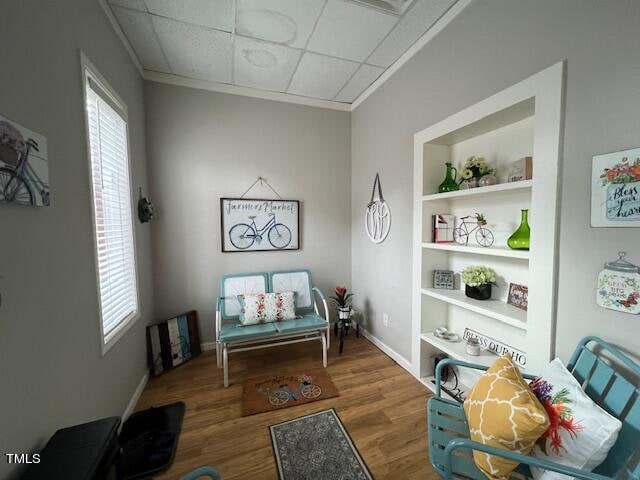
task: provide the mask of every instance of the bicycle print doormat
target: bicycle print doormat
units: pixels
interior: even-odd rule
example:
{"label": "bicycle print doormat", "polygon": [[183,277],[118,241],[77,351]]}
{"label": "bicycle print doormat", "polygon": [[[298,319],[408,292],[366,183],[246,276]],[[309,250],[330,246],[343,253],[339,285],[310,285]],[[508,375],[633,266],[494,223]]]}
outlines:
{"label": "bicycle print doormat", "polygon": [[299,200],[278,200],[231,198],[220,198],[222,252],[289,250],[299,250]]}
{"label": "bicycle print doormat", "polygon": [[308,403],[328,398],[337,397],[339,393],[336,387],[324,369],[315,369],[307,371],[303,371],[290,374],[252,378],[243,383],[242,417]]}
{"label": "bicycle print doormat", "polygon": [[49,206],[49,174],[47,154],[47,142],[45,137],[1,116],[0,117],[0,203],[11,203],[32,206]]}

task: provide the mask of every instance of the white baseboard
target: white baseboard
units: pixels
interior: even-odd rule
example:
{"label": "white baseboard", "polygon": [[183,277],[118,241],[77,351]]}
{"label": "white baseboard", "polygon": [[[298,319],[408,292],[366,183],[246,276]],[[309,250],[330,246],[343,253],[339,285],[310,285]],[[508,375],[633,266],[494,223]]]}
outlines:
{"label": "white baseboard", "polygon": [[215,350],[216,346],[215,342],[206,342],[200,344],[201,351],[206,351]]}
{"label": "white baseboard", "polygon": [[134,392],[132,397],[129,402],[122,416],[123,422],[132,414],[139,399],[149,379],[149,374],[147,371],[142,378]]}
{"label": "white baseboard", "polygon": [[404,369],[408,371],[412,376],[416,376],[412,368],[411,362],[391,348],[379,339],[365,329],[361,327],[360,331],[363,335],[367,339]]}

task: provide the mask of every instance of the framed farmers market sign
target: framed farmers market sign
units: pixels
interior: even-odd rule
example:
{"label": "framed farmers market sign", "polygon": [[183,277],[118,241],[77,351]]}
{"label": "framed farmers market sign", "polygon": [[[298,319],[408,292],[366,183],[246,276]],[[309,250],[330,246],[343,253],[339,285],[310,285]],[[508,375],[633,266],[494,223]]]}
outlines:
{"label": "framed farmers market sign", "polygon": [[277,200],[234,198],[220,198],[221,216],[221,235],[223,252],[294,250],[299,250],[299,200]]}
{"label": "framed farmers market sign", "polygon": [[630,150],[593,156],[592,173],[591,224],[594,227],[640,227],[640,148]]}

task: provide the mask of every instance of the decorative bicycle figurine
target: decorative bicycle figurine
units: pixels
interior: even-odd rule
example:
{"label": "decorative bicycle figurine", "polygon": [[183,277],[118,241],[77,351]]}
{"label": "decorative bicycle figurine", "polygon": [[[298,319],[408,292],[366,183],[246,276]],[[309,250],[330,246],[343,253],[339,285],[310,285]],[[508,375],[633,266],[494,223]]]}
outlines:
{"label": "decorative bicycle figurine", "polygon": [[289,390],[288,385],[280,385],[280,388],[276,389],[265,388],[260,391],[267,396],[269,403],[274,406],[281,406],[286,404],[290,400],[297,400],[296,395],[301,394],[304,398],[311,399],[317,398],[322,394],[322,390],[318,385],[312,384],[312,377],[306,375],[302,375],[297,379],[300,384],[298,388],[294,391]]}
{"label": "decorative bicycle figurine", "polygon": [[[475,237],[478,244],[484,247],[490,247],[494,241],[494,235],[489,229],[484,226],[487,224],[484,214],[476,213],[475,216],[469,216],[461,217],[461,222],[459,227],[455,228],[453,233],[454,241],[460,245],[468,246],[469,238],[475,230]],[[469,229],[469,225],[475,225],[473,228]]]}
{"label": "decorative bicycle figurine", "polygon": [[274,212],[269,214],[270,219],[263,227],[258,228],[255,222],[256,216],[248,216],[252,224],[242,223],[234,225],[229,231],[229,237],[232,244],[237,248],[243,250],[252,246],[254,242],[261,243],[264,234],[272,246],[277,249],[284,249],[290,244],[292,236],[290,229],[285,225],[276,221]]}

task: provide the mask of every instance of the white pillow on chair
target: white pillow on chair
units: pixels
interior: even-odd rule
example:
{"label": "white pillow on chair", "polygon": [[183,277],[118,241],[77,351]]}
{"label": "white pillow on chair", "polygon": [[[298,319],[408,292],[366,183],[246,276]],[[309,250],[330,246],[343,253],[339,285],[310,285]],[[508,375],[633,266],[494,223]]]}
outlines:
{"label": "white pillow on chair", "polygon": [[[549,415],[552,424],[534,447],[532,455],[542,460],[546,460],[567,466],[590,471],[604,461],[615,442],[622,425],[620,421],[608,413],[595,403],[586,395],[578,382],[559,359],[555,359],[545,369],[541,377],[529,384]],[[531,471],[535,480],[569,480],[571,477],[531,466]]]}
{"label": "white pillow on chair", "polygon": [[256,295],[238,295],[237,298],[241,308],[239,317],[240,321],[243,325],[248,325],[293,319],[296,318],[295,307],[295,292],[282,292],[280,293],[263,293]]}

